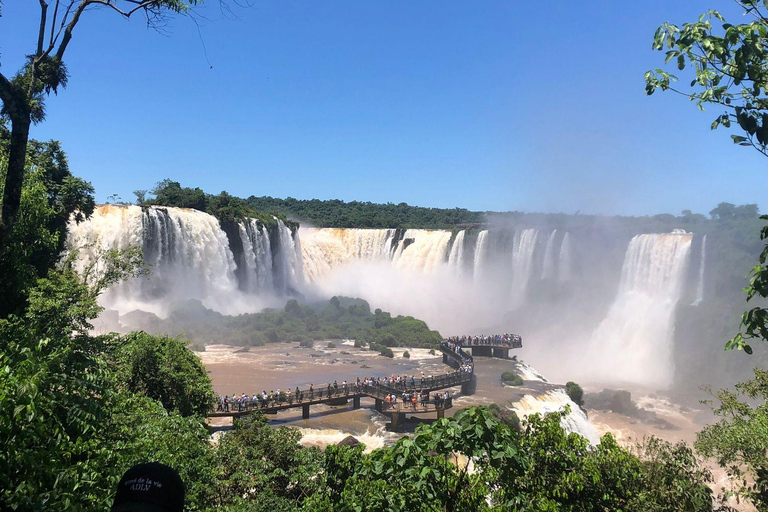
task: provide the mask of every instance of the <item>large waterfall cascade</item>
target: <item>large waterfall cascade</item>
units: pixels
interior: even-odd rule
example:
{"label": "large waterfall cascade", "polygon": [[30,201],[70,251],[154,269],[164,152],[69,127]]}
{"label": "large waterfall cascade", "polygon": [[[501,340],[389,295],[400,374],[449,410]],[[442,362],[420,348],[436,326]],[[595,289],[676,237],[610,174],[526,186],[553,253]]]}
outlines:
{"label": "large waterfall cascade", "polygon": [[98,207],[88,221],[70,225],[68,246],[78,251],[77,266],[81,269],[99,261],[99,257],[106,249],[124,249],[140,245],[152,275],[115,285],[104,293],[100,300],[107,309],[114,309],[123,314],[137,309],[166,316],[175,303],[191,299],[200,300],[206,307],[223,313],[232,314],[261,309],[264,301],[251,301],[255,294],[278,294],[301,286],[302,280],[300,248],[286,225],[278,220],[277,244],[272,243],[266,229],[254,220],[237,226],[243,249],[242,262],[246,283],[240,287],[236,274],[237,265],[227,237],[216,218],[198,210],[177,208],[105,205]]}
{"label": "large waterfall cascade", "polygon": [[630,242],[626,252],[618,293],[607,315],[592,335],[590,355],[598,363],[593,371],[593,378],[614,381],[619,380],[659,386],[670,385],[673,375],[672,347],[674,328],[674,314],[676,306],[683,293],[692,240],[692,234],[674,233],[670,234],[645,234],[635,236]]}

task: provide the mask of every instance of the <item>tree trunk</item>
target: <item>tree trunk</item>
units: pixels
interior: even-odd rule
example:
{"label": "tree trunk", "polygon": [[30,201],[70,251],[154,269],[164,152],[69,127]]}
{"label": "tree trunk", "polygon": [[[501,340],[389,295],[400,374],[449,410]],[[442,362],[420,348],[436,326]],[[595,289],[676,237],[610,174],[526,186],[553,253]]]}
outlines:
{"label": "tree trunk", "polygon": [[5,181],[2,203],[2,215],[0,219],[0,254],[4,252],[9,241],[12,230],[18,216],[19,211],[29,133],[31,122],[29,115],[14,115],[12,119],[12,128],[7,173]]}

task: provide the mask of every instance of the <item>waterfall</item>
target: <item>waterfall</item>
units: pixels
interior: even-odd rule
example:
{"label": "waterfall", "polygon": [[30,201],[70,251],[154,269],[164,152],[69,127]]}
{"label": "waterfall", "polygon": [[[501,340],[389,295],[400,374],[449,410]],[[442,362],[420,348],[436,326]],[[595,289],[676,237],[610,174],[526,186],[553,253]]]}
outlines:
{"label": "waterfall", "polygon": [[682,295],[693,235],[682,233],[637,235],[630,241],[625,257],[618,293],[605,318],[592,335],[590,352],[596,364],[593,375],[597,380],[627,381],[664,387],[671,383],[673,371],[672,348],[675,307]]}
{"label": "waterfall", "polygon": [[516,232],[513,240],[512,261],[512,272],[513,280],[510,303],[510,309],[516,309],[523,305],[527,295],[528,286],[533,268],[533,259],[538,237],[538,230],[534,229],[526,229]]}
{"label": "waterfall", "polygon": [[547,242],[545,251],[541,277],[543,279],[550,279],[554,278],[555,272],[555,263],[554,246],[557,230],[553,230],[550,235]]}
{"label": "waterfall", "polygon": [[572,257],[570,237],[568,232],[566,232],[561,243],[559,259],[558,276],[558,281],[562,283],[570,280],[572,271]]}
{"label": "waterfall", "polygon": [[109,249],[126,249],[132,246],[141,245],[146,263],[150,264],[151,276],[117,284],[105,292],[99,300],[104,307],[117,310],[122,314],[139,308],[165,317],[173,302],[189,299],[198,299],[207,307],[223,312],[233,311],[231,297],[238,289],[235,273],[235,262],[226,237],[215,218],[205,213],[188,209],[106,205],[97,208],[89,221],[70,225],[68,243],[69,247],[78,251],[76,266],[81,271],[91,264],[97,264],[100,254]]}
{"label": "waterfall", "polygon": [[561,418],[561,425],[566,432],[579,434],[584,437],[593,445],[598,445],[599,437],[594,427],[589,421],[583,410],[570,399],[564,389],[555,389],[538,396],[527,395],[512,405],[512,409],[516,412],[521,419],[535,413],[545,415],[549,413],[563,411],[566,406],[570,406],[570,413]]}
{"label": "waterfall", "polygon": [[482,265],[486,256],[488,230],[483,230],[479,232],[477,239],[474,253],[473,272],[474,278],[476,282],[481,278],[482,272]]}
{"label": "waterfall", "polygon": [[402,242],[398,245],[392,260],[397,268],[421,271],[428,274],[433,272],[444,262],[451,236],[451,231],[437,230],[409,229],[405,232]]}
{"label": "waterfall", "polygon": [[278,243],[277,250],[273,252],[273,261],[274,283],[276,292],[280,294],[285,295],[298,291],[301,287],[304,281],[303,268],[300,237],[295,237],[288,226],[281,220],[277,219],[277,237]]}
{"label": "waterfall", "polygon": [[464,252],[465,230],[461,230],[457,234],[453,242],[448,260],[448,264],[454,271],[457,275],[461,275],[463,273],[464,261]]}
{"label": "waterfall", "polygon": [[303,262],[303,269],[305,277],[308,282],[314,282],[327,275],[334,269],[355,261],[388,261],[391,256],[391,248],[396,230],[392,229],[364,229],[300,228],[300,234]]}
{"label": "waterfall", "polygon": [[706,249],[707,235],[705,234],[702,239],[701,254],[699,270],[698,281],[696,293],[696,297],[692,305],[698,305],[703,302],[704,296],[704,277],[706,262]]}
{"label": "waterfall", "polygon": [[241,283],[241,287],[250,293],[270,292],[274,291],[273,277],[272,272],[273,264],[270,237],[266,227],[253,218],[238,224],[239,233],[243,248],[243,263],[246,269],[245,276],[245,283]]}

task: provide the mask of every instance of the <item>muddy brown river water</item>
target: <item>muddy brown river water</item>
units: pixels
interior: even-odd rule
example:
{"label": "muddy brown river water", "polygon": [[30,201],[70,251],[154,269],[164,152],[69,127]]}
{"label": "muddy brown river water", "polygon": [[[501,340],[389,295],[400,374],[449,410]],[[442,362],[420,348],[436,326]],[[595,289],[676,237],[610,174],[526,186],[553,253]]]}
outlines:
{"label": "muddy brown river water", "polygon": [[[272,344],[247,350],[225,345],[209,345],[205,352],[198,353],[213,381],[216,394],[240,395],[308,387],[312,383],[317,389],[335,380],[340,384],[345,380],[351,383],[357,378],[399,375],[420,377],[446,373],[451,369],[443,363],[439,351],[432,356],[427,349],[394,348],[394,359],[380,356],[377,352],[354,347],[353,341],[335,342],[336,348],[328,348],[328,342],[317,342],[314,349],[302,348],[294,343]],[[451,389],[454,400],[454,409],[447,411],[448,417],[465,406],[496,404],[514,409],[520,414],[561,409],[566,399],[561,385],[548,383],[531,368],[509,360],[476,357],[475,362],[476,390],[473,395],[461,396],[459,387]],[[352,434],[372,449],[392,443],[402,436],[384,429],[389,417],[376,412],[371,399],[363,399],[361,410],[350,410],[348,406],[313,405],[310,419],[302,419],[300,408],[282,412],[268,419],[272,425],[289,425],[299,428],[303,434],[302,444],[319,446],[337,442]],[[674,425],[675,429],[660,429],[618,414],[589,411],[589,421],[574,414],[572,430],[583,431],[594,440],[606,432],[611,432],[625,445],[648,434],[653,434],[671,441],[685,440],[691,442],[700,426],[696,419],[700,411],[687,409],[650,390],[633,390],[633,398],[642,406],[649,408]],[[500,376],[506,370],[515,370],[523,375],[525,385],[515,388],[501,385]],[[211,424],[222,427],[231,424],[231,420],[220,420]],[[424,422],[433,419],[431,415],[418,415]],[[418,422],[412,420],[407,428],[412,430]],[[410,351],[410,359],[402,357],[404,350]]]}

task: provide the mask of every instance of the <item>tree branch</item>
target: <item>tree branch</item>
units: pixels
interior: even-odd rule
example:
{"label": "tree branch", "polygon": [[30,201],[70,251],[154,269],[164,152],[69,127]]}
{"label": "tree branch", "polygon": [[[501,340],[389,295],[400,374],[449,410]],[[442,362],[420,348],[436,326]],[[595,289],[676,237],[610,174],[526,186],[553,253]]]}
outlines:
{"label": "tree branch", "polygon": [[79,20],[81,15],[85,8],[91,4],[94,0],[83,0],[74,12],[71,20],[67,25],[63,35],[62,40],[55,56],[61,61],[68,45],[72,37],[72,32]]}
{"label": "tree branch", "polygon": [[55,9],[54,7],[54,12],[51,24],[51,29],[49,39],[49,48],[48,53],[54,44],[54,31],[57,19],[58,10],[60,2],[59,0],[56,0]]}
{"label": "tree branch", "polygon": [[43,50],[44,38],[47,20],[47,12],[48,6],[44,0],[39,0],[41,11],[39,32],[38,37],[37,50],[36,55],[38,56],[42,54]]}

